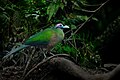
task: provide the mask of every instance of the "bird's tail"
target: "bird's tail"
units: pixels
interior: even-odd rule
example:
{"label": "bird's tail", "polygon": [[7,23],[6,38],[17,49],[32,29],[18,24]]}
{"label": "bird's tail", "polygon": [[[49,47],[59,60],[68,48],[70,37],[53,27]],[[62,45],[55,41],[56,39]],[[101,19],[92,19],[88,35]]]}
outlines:
{"label": "bird's tail", "polygon": [[8,55],[7,53],[3,58],[3,59],[7,59],[9,57],[14,53],[15,53],[29,46],[30,45],[20,45],[20,47],[13,49],[9,52],[8,51]]}

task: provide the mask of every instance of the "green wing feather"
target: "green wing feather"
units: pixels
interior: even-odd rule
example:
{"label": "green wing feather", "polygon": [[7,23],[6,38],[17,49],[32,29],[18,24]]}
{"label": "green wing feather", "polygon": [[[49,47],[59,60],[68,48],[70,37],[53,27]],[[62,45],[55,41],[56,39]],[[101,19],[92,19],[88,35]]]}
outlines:
{"label": "green wing feather", "polygon": [[48,28],[43,31],[36,34],[32,36],[27,40],[26,40],[24,44],[27,45],[34,45],[32,46],[39,45],[45,45],[49,44],[51,38],[54,33],[55,35],[55,31],[51,28]]}

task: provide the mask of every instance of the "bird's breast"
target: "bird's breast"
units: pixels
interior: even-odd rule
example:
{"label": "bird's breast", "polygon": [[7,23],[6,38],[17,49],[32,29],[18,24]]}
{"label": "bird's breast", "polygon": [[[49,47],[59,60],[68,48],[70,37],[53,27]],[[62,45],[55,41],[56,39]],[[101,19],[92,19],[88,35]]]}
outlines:
{"label": "bird's breast", "polygon": [[56,33],[59,41],[62,41],[64,38],[64,33],[62,29],[58,29],[58,32]]}

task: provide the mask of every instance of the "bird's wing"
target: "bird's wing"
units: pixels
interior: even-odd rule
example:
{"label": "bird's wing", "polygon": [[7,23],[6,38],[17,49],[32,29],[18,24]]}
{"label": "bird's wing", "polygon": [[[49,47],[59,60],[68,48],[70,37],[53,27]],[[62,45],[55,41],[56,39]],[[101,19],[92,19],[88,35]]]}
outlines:
{"label": "bird's wing", "polygon": [[50,41],[54,34],[55,36],[56,32],[51,28],[48,28],[43,31],[36,34],[32,36],[27,40],[25,41],[25,45],[33,45],[31,46],[40,45],[48,45]]}

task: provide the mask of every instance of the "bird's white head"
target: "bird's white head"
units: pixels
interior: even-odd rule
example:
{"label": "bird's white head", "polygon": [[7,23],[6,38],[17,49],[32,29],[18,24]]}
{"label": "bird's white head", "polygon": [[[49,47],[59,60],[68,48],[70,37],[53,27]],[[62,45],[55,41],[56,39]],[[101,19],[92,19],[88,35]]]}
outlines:
{"label": "bird's white head", "polygon": [[55,26],[55,28],[59,28],[64,29],[65,28],[69,28],[69,26],[65,25],[64,27],[63,24],[59,23]]}

